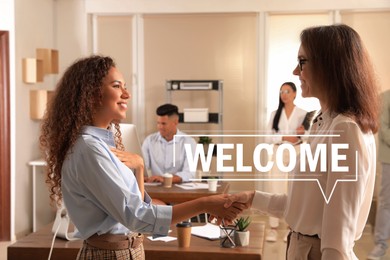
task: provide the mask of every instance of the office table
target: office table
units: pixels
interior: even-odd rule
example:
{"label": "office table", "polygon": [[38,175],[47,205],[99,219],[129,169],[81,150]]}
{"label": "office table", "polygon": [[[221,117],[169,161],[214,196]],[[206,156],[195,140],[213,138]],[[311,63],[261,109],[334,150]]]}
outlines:
{"label": "office table", "polygon": [[145,184],[145,189],[148,193],[152,199],[158,199],[166,203],[180,203],[202,197],[212,195],[228,193],[229,189],[229,182],[219,181],[217,185],[220,185],[215,192],[208,191],[208,189],[188,190],[183,189],[174,185],[170,188],[165,188],[161,186],[146,186]]}
{"label": "office table", "polygon": [[[263,252],[264,235],[265,223],[253,223],[249,226],[250,234],[250,243],[247,247],[225,248],[220,248],[218,239],[212,241],[192,235],[190,248],[179,248],[177,245],[177,240],[169,242],[155,241],[153,242],[145,237],[144,241],[145,255],[147,260],[159,259],[178,259],[183,260],[192,259],[241,260],[261,260]],[[28,260],[32,259],[36,260],[47,259],[49,254],[52,238],[51,228],[52,223],[8,246],[8,260]],[[67,241],[56,237],[51,259],[60,260],[64,260],[75,259],[82,244],[82,240],[71,241]],[[176,231],[174,227],[172,231],[169,235],[176,237]]]}

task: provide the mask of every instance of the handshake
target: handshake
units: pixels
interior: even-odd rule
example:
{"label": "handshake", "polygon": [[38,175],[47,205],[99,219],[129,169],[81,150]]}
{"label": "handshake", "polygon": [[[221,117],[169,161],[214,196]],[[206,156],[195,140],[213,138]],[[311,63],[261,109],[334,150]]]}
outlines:
{"label": "handshake", "polygon": [[210,220],[216,219],[218,225],[222,223],[223,219],[226,224],[232,224],[237,217],[243,210],[248,209],[252,206],[252,203],[255,192],[253,191],[246,191],[241,193],[231,194],[225,194],[217,195],[206,197],[204,197],[205,212],[211,214]]}

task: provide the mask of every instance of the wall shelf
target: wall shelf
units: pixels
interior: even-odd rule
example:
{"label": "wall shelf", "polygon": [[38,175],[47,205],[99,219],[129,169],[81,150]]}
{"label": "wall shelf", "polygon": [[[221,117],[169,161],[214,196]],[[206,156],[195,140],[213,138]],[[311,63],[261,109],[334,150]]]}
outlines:
{"label": "wall shelf", "polygon": [[44,74],[57,74],[59,71],[59,55],[58,50],[41,48],[37,48],[39,49],[36,49],[36,55],[37,59],[39,59],[43,61],[43,68]]}
{"label": "wall shelf", "polygon": [[208,122],[184,122],[184,113],[179,113],[179,122],[182,123],[194,124],[205,123],[213,123],[218,124],[219,122],[219,113],[208,113]]}
{"label": "wall shelf", "polygon": [[22,65],[23,81],[26,83],[31,84],[39,82],[43,82],[44,75],[43,60],[38,59],[34,58],[24,58],[22,61]]}
{"label": "wall shelf", "polygon": [[58,74],[59,70],[59,55],[58,50],[48,49],[38,48],[40,49],[36,49],[36,58],[24,58],[22,61],[22,76],[25,83],[31,84],[41,82],[43,82],[45,74]]}
{"label": "wall shelf", "polygon": [[53,91],[43,90],[31,90],[30,93],[30,118],[34,120],[38,120],[42,119],[47,107],[47,104],[50,99],[52,94],[53,94]]}

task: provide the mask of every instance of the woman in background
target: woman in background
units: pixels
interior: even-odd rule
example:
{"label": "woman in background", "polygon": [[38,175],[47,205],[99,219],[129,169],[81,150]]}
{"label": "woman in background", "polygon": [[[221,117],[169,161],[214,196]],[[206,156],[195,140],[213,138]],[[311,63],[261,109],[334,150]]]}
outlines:
{"label": "woman in background", "polygon": [[[294,144],[299,143],[301,139],[300,136],[296,136],[297,135],[301,135],[305,133],[305,129],[303,125],[304,120],[307,113],[308,112],[296,106],[294,103],[297,93],[297,88],[293,82],[284,82],[280,88],[279,101],[278,109],[272,112],[268,126],[268,127],[273,133],[278,135],[272,136],[268,136],[266,139],[267,142],[275,144],[280,144],[286,142]],[[283,136],[283,134],[290,135],[295,135],[295,136]]]}
{"label": "woman in background", "polygon": [[[273,167],[270,174],[270,178],[279,179],[288,179],[288,173],[280,171],[277,167],[275,157],[278,146],[283,143],[299,144],[301,141],[301,137],[305,132],[303,125],[304,120],[307,113],[306,111],[296,106],[294,103],[297,93],[297,88],[293,82],[284,82],[280,88],[279,93],[279,102],[278,109],[272,112],[267,130],[271,130],[274,135],[270,136],[270,135],[265,138],[265,142],[273,144],[273,153],[270,157],[270,160],[274,162]],[[277,229],[279,226],[279,218],[271,216],[269,218],[269,224],[271,229],[267,232],[266,241],[273,242],[277,241],[278,234]],[[287,193],[287,181],[271,181],[267,183],[267,191],[274,193]],[[289,165],[289,154],[284,152],[283,161],[283,165]],[[296,153],[299,154],[299,146],[296,146]],[[284,237],[284,241],[287,241],[287,232]]]}
{"label": "woman in background", "polygon": [[144,189],[144,164],[140,156],[136,155],[130,160],[126,156],[126,163],[122,162],[119,150],[123,149],[119,124],[126,117],[127,103],[130,97],[123,76],[116,67],[114,62],[110,57],[92,56],[77,61],[68,68],[59,82],[55,94],[49,106],[43,122],[40,142],[48,166],[47,181],[50,187],[51,201],[65,204],[71,219],[77,228],[76,237],[84,238],[84,243],[78,255],[78,259],[144,259],[143,237],[140,233],[148,232],[156,236],[163,236],[167,235],[171,225],[182,221],[204,212],[232,221],[242,209],[240,204],[225,210],[223,206],[227,198],[222,195],[198,199],[173,206],[153,205],[149,196]]}
{"label": "woman in background", "polygon": [[[313,122],[307,142],[313,155],[319,145],[326,146],[326,167],[320,167],[320,162],[311,170],[307,161],[302,166],[299,159],[294,170],[290,175],[288,194],[279,194],[256,191],[250,191],[232,195],[227,206],[232,202],[246,203],[254,208],[278,217],[284,217],[291,230],[287,244],[287,259],[357,260],[353,250],[355,241],[360,239],[369,214],[374,189],[376,169],[376,151],[374,134],[378,131],[380,110],[376,77],[367,51],[358,33],[346,24],[306,28],[301,34],[301,45],[298,52],[298,64],[292,73],[300,78],[303,97],[316,97],[320,100],[321,111]],[[338,151],[345,159],[338,161],[343,170],[331,167],[334,162],[332,157],[337,156],[331,148],[336,145],[343,148]]]}

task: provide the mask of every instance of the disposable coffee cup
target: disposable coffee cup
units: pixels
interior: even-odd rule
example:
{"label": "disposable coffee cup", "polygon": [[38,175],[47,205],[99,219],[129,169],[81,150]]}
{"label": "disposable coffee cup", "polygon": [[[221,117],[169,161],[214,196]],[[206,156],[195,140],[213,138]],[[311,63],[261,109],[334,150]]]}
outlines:
{"label": "disposable coffee cup", "polygon": [[166,174],[163,174],[163,187],[168,188],[172,187],[172,183],[173,175],[168,173],[164,173]]}
{"label": "disposable coffee cup", "polygon": [[177,230],[177,234],[178,246],[181,247],[188,247],[190,246],[191,236],[191,223],[187,222],[181,222],[183,223],[178,223],[176,226]]}
{"label": "disposable coffee cup", "polygon": [[217,190],[217,186],[218,180],[216,179],[209,179],[207,180],[208,184],[208,190],[212,192],[215,192]]}

